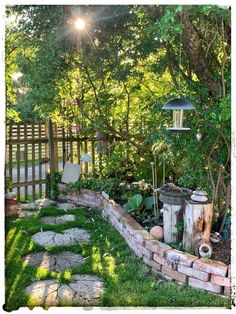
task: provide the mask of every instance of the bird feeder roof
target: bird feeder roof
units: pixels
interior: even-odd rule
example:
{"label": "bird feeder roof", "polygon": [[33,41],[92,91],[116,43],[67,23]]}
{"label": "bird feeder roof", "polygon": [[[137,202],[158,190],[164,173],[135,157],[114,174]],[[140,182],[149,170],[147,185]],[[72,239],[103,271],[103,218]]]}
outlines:
{"label": "bird feeder roof", "polygon": [[162,109],[169,110],[188,110],[195,109],[195,107],[191,102],[184,98],[175,98],[166,102]]}

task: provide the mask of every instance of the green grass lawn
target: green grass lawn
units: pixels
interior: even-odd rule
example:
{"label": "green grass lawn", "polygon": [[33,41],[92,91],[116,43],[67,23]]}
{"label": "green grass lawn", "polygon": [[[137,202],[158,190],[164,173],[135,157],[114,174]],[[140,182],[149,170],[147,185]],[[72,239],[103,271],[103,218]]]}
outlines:
{"label": "green grass lawn", "polygon": [[[104,282],[106,289],[102,297],[101,306],[110,307],[125,306],[178,307],[209,307],[230,307],[230,300],[184,285],[178,285],[172,282],[164,281],[160,284],[157,283],[157,276],[150,274],[147,266],[139,259],[135,255],[127,245],[124,240],[114,228],[107,222],[102,219],[99,211],[79,208],[71,210],[70,213],[76,215],[76,221],[54,226],[41,223],[38,218],[42,216],[52,216],[65,214],[65,211],[54,208],[48,208],[43,210],[37,215],[22,219],[17,219],[11,218],[6,220],[6,235],[5,254],[6,267],[5,271],[6,281],[6,300],[5,309],[9,311],[14,310],[24,306],[33,306],[24,291],[25,287],[31,284],[34,280],[49,279],[56,278],[61,281],[69,281],[72,274],[91,274],[96,275],[101,278]],[[66,250],[78,253],[87,258],[83,264],[73,269],[68,269],[61,273],[50,272],[41,268],[23,265],[22,258],[26,254],[45,250],[45,248],[31,241],[30,236],[39,231],[42,227],[44,231],[50,230],[61,232],[65,229],[73,227],[80,227],[89,231],[91,235],[91,241],[87,244],[67,246],[65,247],[46,247],[47,250],[54,253],[59,251]]]}

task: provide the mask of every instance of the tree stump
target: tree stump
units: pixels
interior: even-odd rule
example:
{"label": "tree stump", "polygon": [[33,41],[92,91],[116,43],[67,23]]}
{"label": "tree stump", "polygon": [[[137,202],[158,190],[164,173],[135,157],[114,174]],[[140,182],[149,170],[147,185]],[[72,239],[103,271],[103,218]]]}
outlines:
{"label": "tree stump", "polygon": [[197,203],[190,200],[186,202],[186,206],[184,212],[184,223],[183,242],[184,248],[187,249],[193,248],[196,249],[195,243],[210,243],[210,237],[211,227],[213,215],[213,203]]}
{"label": "tree stump", "polygon": [[179,241],[179,232],[176,226],[176,225],[180,220],[181,219],[183,210],[181,205],[177,205],[163,204],[163,220],[164,238],[164,242],[167,243],[175,243]]}

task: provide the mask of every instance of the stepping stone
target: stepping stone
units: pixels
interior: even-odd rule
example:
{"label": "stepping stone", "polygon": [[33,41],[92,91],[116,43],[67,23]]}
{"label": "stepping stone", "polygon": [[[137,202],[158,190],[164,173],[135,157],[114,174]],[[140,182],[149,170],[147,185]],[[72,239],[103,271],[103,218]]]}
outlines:
{"label": "stepping stone", "polygon": [[56,207],[61,209],[68,210],[72,209],[76,207],[74,204],[70,203],[58,203],[57,202]]}
{"label": "stepping stone", "polygon": [[77,228],[69,228],[71,229],[67,229],[62,233],[58,233],[51,231],[42,231],[37,233],[32,236],[32,240],[38,244],[44,246],[50,245],[50,246],[71,245],[79,243],[88,243],[90,239],[90,234],[85,230]]}
{"label": "stepping stone", "polygon": [[27,265],[36,266],[48,269],[50,271],[62,272],[63,271],[68,268],[70,268],[78,266],[83,263],[84,258],[79,254],[74,253],[72,252],[64,251],[54,255],[53,255],[47,252],[43,252],[33,253],[26,256],[23,260],[24,264]]}
{"label": "stepping stone", "polygon": [[36,281],[34,282],[26,288],[26,291],[29,295],[29,303],[33,302],[34,305],[41,306],[56,306],[61,304],[63,305],[67,304],[74,305],[83,305],[98,306],[100,303],[100,299],[101,293],[105,291],[103,283],[97,276],[87,275],[73,275],[72,278],[72,282],[65,284],[60,284],[55,280],[48,280]]}
{"label": "stepping stone", "polygon": [[75,216],[73,215],[62,215],[64,216],[54,217],[56,216],[43,217],[39,220],[41,221],[48,224],[61,224],[71,221],[75,221]]}

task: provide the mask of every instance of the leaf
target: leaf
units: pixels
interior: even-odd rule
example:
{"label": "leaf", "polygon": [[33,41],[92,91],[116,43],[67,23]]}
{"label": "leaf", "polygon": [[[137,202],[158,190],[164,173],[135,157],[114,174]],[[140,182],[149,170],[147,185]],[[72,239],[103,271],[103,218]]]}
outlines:
{"label": "leaf", "polygon": [[154,201],[153,197],[151,196],[146,198],[145,198],[144,202],[146,210],[147,209],[151,209],[153,207]]}
{"label": "leaf", "polygon": [[142,196],[141,194],[137,194],[133,196],[129,201],[130,205],[131,203],[132,208],[136,209],[139,208],[140,205],[142,201]]}
{"label": "leaf", "polygon": [[130,212],[132,209],[132,207],[130,203],[129,202],[125,204],[124,204],[123,208],[128,212]]}

